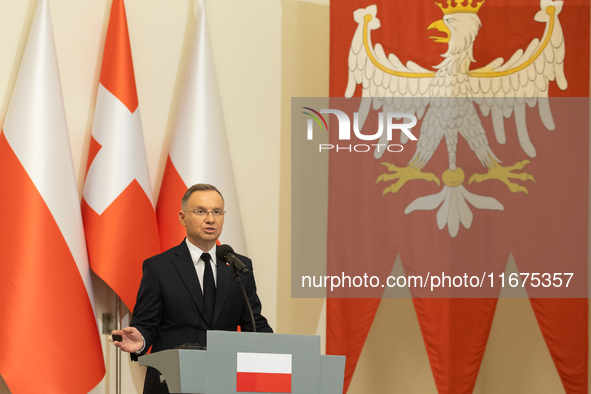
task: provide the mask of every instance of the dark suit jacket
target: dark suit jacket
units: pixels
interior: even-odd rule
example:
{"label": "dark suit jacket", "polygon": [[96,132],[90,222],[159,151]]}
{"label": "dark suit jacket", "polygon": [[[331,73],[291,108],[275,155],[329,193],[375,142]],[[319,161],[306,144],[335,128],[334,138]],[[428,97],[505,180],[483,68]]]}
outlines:
{"label": "dark suit jacket", "polygon": [[[217,279],[215,309],[212,321],[208,318],[198,277],[187,245],[184,240],[181,244],[144,261],[143,266],[143,274],[130,326],[137,328],[145,339],[144,353],[151,346],[153,352],[174,348],[185,343],[197,343],[207,346],[206,330],[236,331],[239,324],[242,331],[254,331],[249,311],[240,288],[233,278],[231,272],[231,267],[220,261],[217,262]],[[245,256],[235,255],[249,268],[250,273],[240,275],[251,304],[256,323],[257,332],[273,332],[261,312],[261,303],[257,295],[251,260]],[[164,389],[151,386],[160,386],[158,372],[149,367],[143,393],[168,393],[164,384]],[[137,360],[137,355],[132,355],[132,360]]]}

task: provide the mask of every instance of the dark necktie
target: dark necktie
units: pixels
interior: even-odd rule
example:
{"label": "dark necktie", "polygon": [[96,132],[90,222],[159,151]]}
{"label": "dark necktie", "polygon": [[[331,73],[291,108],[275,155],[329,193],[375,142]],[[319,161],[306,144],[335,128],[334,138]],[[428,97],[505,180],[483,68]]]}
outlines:
{"label": "dark necktie", "polygon": [[203,253],[200,258],[205,262],[205,267],[203,279],[203,291],[204,301],[208,315],[211,323],[213,319],[213,315],[215,304],[216,288],[214,279],[213,272],[210,261],[211,257],[209,253]]}

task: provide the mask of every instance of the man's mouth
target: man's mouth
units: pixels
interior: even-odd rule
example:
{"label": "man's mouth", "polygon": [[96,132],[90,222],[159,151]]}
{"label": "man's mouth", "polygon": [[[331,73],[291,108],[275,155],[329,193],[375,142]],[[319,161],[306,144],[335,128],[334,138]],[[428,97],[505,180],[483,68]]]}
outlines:
{"label": "man's mouth", "polygon": [[206,227],[205,230],[205,232],[209,233],[213,233],[217,230],[213,227]]}

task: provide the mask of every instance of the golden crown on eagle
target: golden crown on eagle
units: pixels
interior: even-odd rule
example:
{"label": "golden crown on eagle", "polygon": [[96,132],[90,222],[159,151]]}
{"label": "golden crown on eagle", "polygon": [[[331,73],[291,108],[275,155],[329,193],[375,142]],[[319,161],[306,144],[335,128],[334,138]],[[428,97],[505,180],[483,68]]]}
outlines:
{"label": "golden crown on eagle", "polygon": [[463,1],[455,1],[456,5],[452,7],[452,0],[447,0],[447,7],[444,8],[443,5],[438,2],[435,2],[436,5],[439,6],[443,13],[445,15],[457,13],[470,13],[477,14],[480,8],[486,0],[484,0],[476,3],[475,7],[472,6],[473,0],[468,0],[467,5],[462,5]]}

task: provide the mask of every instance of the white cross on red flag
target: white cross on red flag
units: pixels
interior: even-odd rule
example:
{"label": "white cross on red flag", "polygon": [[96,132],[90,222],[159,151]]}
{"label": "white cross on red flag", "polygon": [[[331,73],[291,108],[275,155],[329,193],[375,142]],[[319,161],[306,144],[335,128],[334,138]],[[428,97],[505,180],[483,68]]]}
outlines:
{"label": "white cross on red flag", "polygon": [[123,0],[113,0],[105,45],[88,159],[87,174],[83,193],[82,210],[91,269],[118,294],[129,309],[133,310],[141,278],[143,260],[160,252],[160,247],[139,109],[125,9]]}

